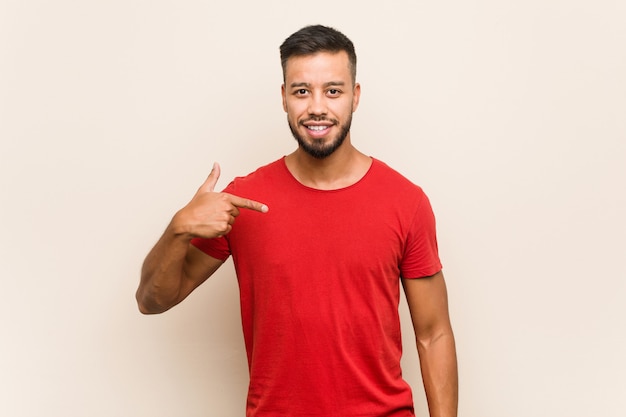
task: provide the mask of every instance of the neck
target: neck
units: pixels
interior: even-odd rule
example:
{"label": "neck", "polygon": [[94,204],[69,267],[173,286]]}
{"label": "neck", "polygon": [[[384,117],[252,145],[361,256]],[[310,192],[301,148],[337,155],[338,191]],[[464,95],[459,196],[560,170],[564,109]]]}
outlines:
{"label": "neck", "polygon": [[292,175],[302,184],[309,187],[322,190],[333,190],[347,187],[359,181],[366,173],[371,165],[371,158],[365,155],[352,146],[348,138],[346,138],[345,143],[332,154],[326,158],[318,159],[310,155],[302,149],[299,148],[285,158],[285,162]]}

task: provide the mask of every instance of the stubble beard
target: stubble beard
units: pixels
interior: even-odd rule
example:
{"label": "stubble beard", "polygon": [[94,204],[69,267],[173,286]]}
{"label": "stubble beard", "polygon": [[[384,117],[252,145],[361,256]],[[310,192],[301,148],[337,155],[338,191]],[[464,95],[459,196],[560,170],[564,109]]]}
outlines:
{"label": "stubble beard", "polygon": [[341,125],[339,123],[336,119],[327,119],[323,117],[312,117],[300,123],[302,127],[304,122],[313,121],[319,122],[322,121],[329,121],[340,127],[340,131],[336,137],[329,143],[325,144],[323,139],[314,139],[310,142],[308,142],[298,133],[297,129],[288,118],[288,123],[292,134],[298,143],[299,147],[311,156],[317,159],[324,159],[332,154],[342,145],[350,131],[352,116],[351,113],[345,124]]}

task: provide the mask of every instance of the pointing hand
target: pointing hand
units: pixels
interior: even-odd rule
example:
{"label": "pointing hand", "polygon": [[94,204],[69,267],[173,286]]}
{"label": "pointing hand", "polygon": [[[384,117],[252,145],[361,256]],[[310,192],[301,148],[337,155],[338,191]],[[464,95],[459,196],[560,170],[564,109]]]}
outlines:
{"label": "pointing hand", "polygon": [[220,167],[216,162],[208,177],[198,190],[190,202],[174,216],[175,230],[193,237],[212,238],[222,236],[229,233],[236,218],[240,213],[240,208],[266,213],[269,208],[262,203],[245,198],[226,193],[219,193],[214,190],[220,175]]}

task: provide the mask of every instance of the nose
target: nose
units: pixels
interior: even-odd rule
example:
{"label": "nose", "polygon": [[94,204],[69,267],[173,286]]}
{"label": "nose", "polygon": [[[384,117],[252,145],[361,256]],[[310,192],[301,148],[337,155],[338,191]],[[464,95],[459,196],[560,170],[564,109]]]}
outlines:
{"label": "nose", "polygon": [[327,114],[327,110],[326,101],[324,95],[320,93],[314,93],[316,94],[311,94],[310,99],[308,105],[308,112],[310,115],[314,115],[318,116]]}

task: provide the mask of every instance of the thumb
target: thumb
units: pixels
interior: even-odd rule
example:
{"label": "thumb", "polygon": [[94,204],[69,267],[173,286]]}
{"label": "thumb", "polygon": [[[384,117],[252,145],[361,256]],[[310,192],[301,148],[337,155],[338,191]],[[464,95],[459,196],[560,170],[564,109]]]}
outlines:
{"label": "thumb", "polygon": [[219,178],[221,171],[220,167],[218,163],[214,163],[211,171],[205,182],[201,185],[196,194],[204,193],[209,192],[213,192]]}

